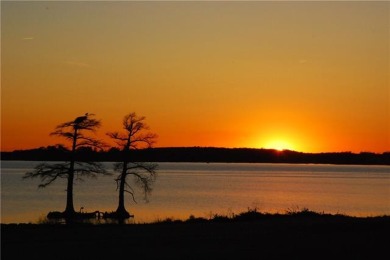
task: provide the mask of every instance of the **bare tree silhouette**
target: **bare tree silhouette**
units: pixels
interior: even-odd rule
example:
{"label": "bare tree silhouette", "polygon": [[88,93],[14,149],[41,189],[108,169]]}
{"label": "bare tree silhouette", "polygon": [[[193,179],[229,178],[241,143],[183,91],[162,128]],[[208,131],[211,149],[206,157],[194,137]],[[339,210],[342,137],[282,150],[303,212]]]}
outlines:
{"label": "bare tree silhouette", "polygon": [[54,163],[56,164],[44,163],[38,164],[33,171],[26,173],[22,178],[35,178],[39,177],[41,180],[40,188],[44,188],[54,182],[58,178],[67,178],[67,198],[65,211],[59,215],[67,219],[71,219],[77,215],[76,211],[74,210],[73,197],[73,185],[75,180],[82,180],[82,177],[97,177],[98,174],[109,174],[105,169],[101,163],[90,161],[82,161],[77,159],[77,149],[89,147],[91,148],[100,149],[105,146],[101,141],[93,137],[86,135],[86,132],[95,132],[101,125],[100,121],[93,118],[90,118],[94,115],[87,113],[83,116],[78,117],[74,120],[59,124],[50,135],[62,137],[71,142],[72,144],[68,160],[62,163]]}
{"label": "bare tree silhouette", "polygon": [[[115,140],[122,153],[122,161],[114,165],[114,170],[120,174],[116,179],[117,185],[117,190],[119,190],[119,198],[118,207],[116,211],[105,216],[120,219],[125,219],[131,216],[125,208],[124,197],[125,192],[130,194],[134,202],[136,202],[133,186],[137,186],[141,188],[143,192],[145,201],[147,201],[148,196],[152,190],[152,185],[155,181],[157,176],[156,170],[158,166],[156,163],[146,162],[138,162],[134,161],[131,155],[132,150],[151,147],[155,141],[157,135],[148,131],[149,127],[144,123],[145,117],[136,115],[136,113],[131,113],[123,117],[123,127],[124,131],[122,133],[116,132],[107,133],[108,136]],[[126,178],[130,175],[133,176],[133,185],[130,185]]]}

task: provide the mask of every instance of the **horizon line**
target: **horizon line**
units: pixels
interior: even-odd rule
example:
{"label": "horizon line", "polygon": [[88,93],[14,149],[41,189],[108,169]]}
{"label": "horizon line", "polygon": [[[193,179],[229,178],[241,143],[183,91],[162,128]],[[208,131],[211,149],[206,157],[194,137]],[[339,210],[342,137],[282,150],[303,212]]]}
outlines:
{"label": "horizon line", "polygon": [[[390,150],[386,151],[380,152],[365,151],[353,152],[349,150],[340,151],[336,151],[308,152],[300,151],[289,149],[281,149],[281,150],[274,148],[267,148],[261,147],[263,148],[253,147],[232,147],[210,146],[198,146],[194,145],[196,146],[160,146],[145,148],[141,148],[144,149],[165,149],[188,148],[200,148],[207,149],[211,148],[212,149],[243,149],[262,150],[266,150],[278,152],[292,152],[308,154],[313,154],[336,153],[345,153],[360,154],[364,153],[379,154],[383,154],[390,153]],[[33,150],[42,148],[53,147],[60,145],[66,147],[65,145],[59,144],[54,144],[56,145],[51,145],[43,146],[32,148],[17,149],[11,150],[4,150],[4,151],[0,149],[0,153],[23,151]],[[104,150],[102,151],[108,152],[108,150]],[[112,147],[108,149],[115,148],[117,147]]]}

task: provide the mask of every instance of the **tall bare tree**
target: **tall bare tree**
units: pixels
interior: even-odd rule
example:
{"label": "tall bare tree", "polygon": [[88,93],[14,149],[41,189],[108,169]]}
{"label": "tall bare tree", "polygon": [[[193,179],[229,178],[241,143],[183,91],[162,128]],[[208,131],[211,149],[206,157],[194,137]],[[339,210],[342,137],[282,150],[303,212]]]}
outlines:
{"label": "tall bare tree", "polygon": [[41,180],[40,188],[44,188],[54,182],[58,178],[67,178],[67,198],[65,211],[61,214],[65,218],[73,218],[76,214],[73,202],[73,185],[75,180],[82,180],[82,177],[97,177],[98,174],[108,174],[101,163],[90,161],[83,161],[77,158],[77,150],[81,148],[91,147],[92,148],[101,148],[105,145],[97,139],[86,134],[88,132],[95,132],[101,125],[101,121],[92,118],[93,114],[87,113],[83,116],[78,117],[74,120],[59,124],[50,135],[62,137],[71,142],[71,148],[69,152],[69,156],[65,162],[52,164],[48,163],[42,163],[37,165],[34,170],[25,174],[22,178],[34,178],[39,177]]}
{"label": "tall bare tree", "polygon": [[[136,202],[133,186],[137,186],[141,188],[143,193],[145,201],[152,190],[152,185],[155,181],[157,176],[156,170],[158,166],[156,163],[148,162],[136,162],[132,156],[131,152],[136,149],[147,148],[151,147],[157,138],[156,134],[149,132],[149,127],[144,123],[145,117],[143,116],[137,116],[136,113],[131,113],[124,116],[122,125],[124,131],[120,132],[113,132],[107,133],[117,144],[121,150],[122,156],[122,161],[114,165],[114,170],[119,173],[118,177],[116,178],[117,186],[117,190],[119,190],[119,201],[117,210],[111,215],[113,218],[124,219],[129,218],[130,216],[125,207],[125,192],[130,194],[134,202]],[[127,179],[129,175],[133,177],[133,182],[130,184]]]}

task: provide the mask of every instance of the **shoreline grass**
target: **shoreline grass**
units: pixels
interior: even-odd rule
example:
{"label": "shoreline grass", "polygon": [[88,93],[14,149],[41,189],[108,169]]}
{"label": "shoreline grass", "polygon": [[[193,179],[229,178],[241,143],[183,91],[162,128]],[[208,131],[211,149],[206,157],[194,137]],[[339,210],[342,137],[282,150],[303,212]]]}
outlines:
{"label": "shoreline grass", "polygon": [[[187,219],[177,219],[173,217],[168,217],[161,219],[157,219],[150,222],[136,222],[131,218],[120,224],[131,225],[144,225],[182,223],[217,223],[252,222],[270,220],[276,221],[281,220],[295,220],[300,221],[304,220],[321,221],[360,221],[379,220],[381,219],[390,221],[390,215],[360,216],[355,216],[338,213],[334,214],[330,213],[313,211],[307,208],[289,208],[283,213],[276,213],[262,212],[255,208],[249,208],[248,206],[247,210],[237,214],[232,212],[226,215],[215,213],[216,214],[210,213],[210,217],[198,217],[194,215],[190,215]],[[42,217],[35,223],[0,223],[1,226],[10,225],[54,225],[58,224],[73,225],[103,225],[118,224],[118,222],[112,219],[87,219],[77,222],[72,222],[72,224],[66,224],[65,221],[49,219],[46,217]]]}
{"label": "shoreline grass", "polygon": [[288,211],[284,214],[276,213],[272,214],[259,212],[255,209],[248,209],[248,211],[227,216],[215,214],[208,219],[191,216],[185,220],[177,220],[169,218],[156,221],[152,223],[119,225],[111,223],[101,224],[94,224],[88,223],[67,225],[47,223],[43,224],[1,224],[1,259],[24,259],[28,253],[29,259],[114,259],[135,258],[146,259],[235,259],[377,259],[388,253],[390,226],[390,216],[356,217],[338,214],[319,213],[305,209]]}

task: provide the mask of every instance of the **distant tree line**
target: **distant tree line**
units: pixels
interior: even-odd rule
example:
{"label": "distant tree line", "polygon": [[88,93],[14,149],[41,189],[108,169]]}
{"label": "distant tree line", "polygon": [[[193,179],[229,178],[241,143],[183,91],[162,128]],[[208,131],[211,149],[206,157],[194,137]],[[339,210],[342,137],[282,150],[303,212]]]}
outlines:
{"label": "distant tree line", "polygon": [[[147,148],[134,150],[131,155],[131,160],[141,162],[219,162],[242,163],[302,163],[325,164],[345,164],[368,165],[390,165],[390,152],[379,153],[363,152],[359,153],[345,152],[319,153],[305,153],[288,150],[279,151],[272,149],[238,148],[197,147],[169,147],[167,148]],[[1,160],[49,161],[61,161],[68,160],[71,152],[65,147],[61,145],[56,145],[27,150],[16,150],[12,152],[1,152]],[[105,150],[99,150],[92,147],[82,147],[76,150],[77,156],[80,160],[102,162],[119,162],[123,161],[123,154],[121,150],[115,147]]]}

